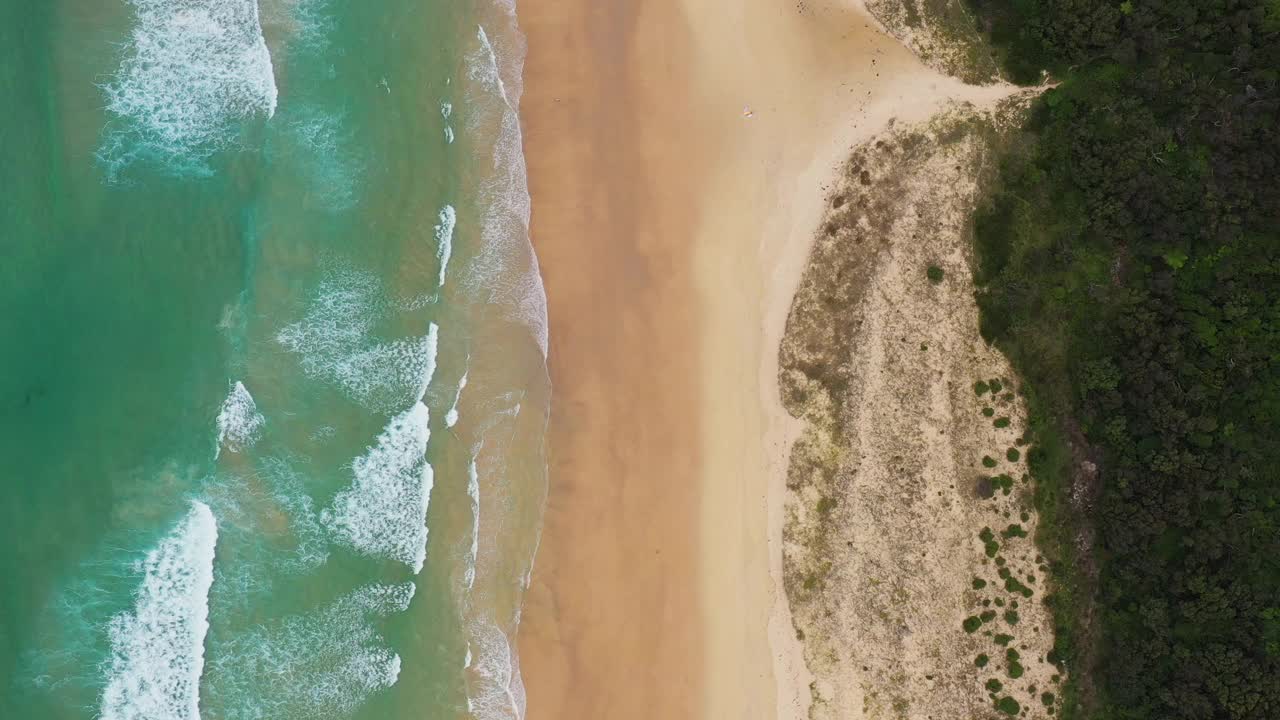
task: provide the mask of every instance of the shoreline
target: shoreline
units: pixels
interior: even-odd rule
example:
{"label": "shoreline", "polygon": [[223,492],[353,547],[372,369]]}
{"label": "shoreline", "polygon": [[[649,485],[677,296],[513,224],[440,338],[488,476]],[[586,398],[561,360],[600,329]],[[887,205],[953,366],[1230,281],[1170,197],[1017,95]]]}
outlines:
{"label": "shoreline", "polygon": [[974,88],[928,69],[857,4],[836,2],[795,6],[756,0],[725,11],[684,0],[665,0],[635,9],[578,4],[570,10],[522,4],[519,20],[529,42],[522,116],[532,199],[532,231],[549,299],[553,403],[549,442],[550,494],[519,640],[530,718],[798,718],[806,716],[809,678],[782,584],[782,541],[789,449],[801,425],[783,409],[778,391],[778,347],[831,183],[855,146],[891,123],[927,120],[948,98],[977,99],[1007,93],[1002,87]]}

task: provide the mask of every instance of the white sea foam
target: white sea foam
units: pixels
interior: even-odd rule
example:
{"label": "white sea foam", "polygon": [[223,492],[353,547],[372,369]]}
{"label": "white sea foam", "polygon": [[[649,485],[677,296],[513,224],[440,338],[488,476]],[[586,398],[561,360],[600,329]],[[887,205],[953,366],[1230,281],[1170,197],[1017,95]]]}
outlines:
{"label": "white sea foam", "polygon": [[469,668],[468,681],[468,710],[475,717],[484,720],[519,720],[524,714],[520,697],[523,693],[512,647],[507,637],[497,625],[486,619],[480,619],[470,624],[472,639],[468,649],[475,649]]}
{"label": "white sea foam", "polygon": [[144,576],[135,596],[134,610],[114,616],[107,630],[111,644],[111,655],[99,712],[99,720],[199,720],[199,686],[204,664],[204,642],[208,627],[208,594],[213,581],[213,565],[217,534],[216,520],[210,508],[197,500],[177,527],[138,565]]}
{"label": "white sea foam", "polygon": [[506,305],[514,316],[530,328],[544,356],[548,350],[546,297],[536,258],[529,240],[530,203],[520,125],[517,110],[520,93],[519,79],[524,57],[523,37],[514,26],[514,15],[511,11],[509,31],[502,34],[503,42],[495,45],[482,26],[477,29],[477,47],[468,58],[469,95],[469,124],[475,131],[475,137],[493,137],[490,173],[481,183],[481,200],[485,209],[481,229],[481,250],[471,265],[466,285],[472,293],[491,302]]}
{"label": "white sea foam", "polygon": [[276,336],[282,346],[300,355],[303,370],[310,377],[337,384],[355,401],[374,411],[387,412],[404,407],[422,398],[435,369],[437,328],[433,323],[423,337],[378,342],[372,337],[374,323],[387,315],[391,307],[382,295],[380,283],[371,274],[344,271],[332,273],[321,284],[318,292],[301,321],[284,327]]}
{"label": "white sea foam", "polygon": [[456,221],[456,212],[452,205],[445,205],[441,210],[438,217],[439,222],[434,229],[434,234],[437,245],[437,257],[440,263],[438,282],[439,286],[444,286],[446,270],[452,253],[452,242]]}
{"label": "white sea foam", "polygon": [[118,72],[104,87],[108,109],[127,124],[109,131],[100,157],[115,167],[140,154],[157,154],[163,158],[199,162],[234,142],[236,122],[255,116],[272,117],[277,105],[277,92],[270,55],[262,33],[257,0],[130,0],[137,18],[129,46]]}
{"label": "white sea foam", "polygon": [[446,122],[444,129],[444,135],[447,143],[450,144],[454,141],[454,130],[447,122],[451,115],[453,108],[452,103],[446,101],[441,103],[440,109],[442,117]]}
{"label": "white sea foam", "polygon": [[303,174],[310,186],[310,197],[318,199],[329,211],[347,210],[355,204],[362,167],[356,156],[347,149],[351,141],[345,125],[345,116],[336,110],[325,110],[314,104],[300,104],[286,112],[282,112],[281,120],[287,121],[288,133],[286,137],[291,147],[291,154],[304,170]]}
{"label": "white sea foam", "polygon": [[267,624],[231,639],[212,662],[209,694],[219,706],[218,717],[228,720],[307,720],[342,717],[360,707],[371,694],[395,685],[401,670],[401,657],[389,648],[373,624],[376,618],[407,610],[416,590],[412,582],[393,585],[375,585],[361,588],[312,613]]}
{"label": "white sea foam", "polygon": [[407,411],[393,418],[372,447],[351,463],[355,482],[335,497],[332,508],[322,513],[321,519],[341,541],[368,555],[403,562],[419,573],[424,563],[427,539],[426,515],[433,482],[433,471],[425,456],[429,433],[429,410],[418,401]]}
{"label": "white sea foam", "polygon": [[237,381],[224,402],[216,419],[218,434],[218,452],[223,447],[232,452],[239,452],[252,446],[256,440],[264,421],[263,415],[259,413],[252,397],[242,382]]}
{"label": "white sea foam", "polygon": [[459,414],[458,407],[461,395],[467,384],[468,380],[468,372],[464,372],[460,379],[455,397],[451,407],[447,412],[445,418],[446,427],[452,428],[457,422],[459,418]]}
{"label": "white sea foam", "polygon": [[479,551],[480,521],[480,507],[478,467],[474,456],[470,461],[468,467],[468,486],[467,490],[471,505],[472,515],[472,526],[470,551],[466,561],[466,569],[464,575],[465,588],[469,591],[474,587]]}

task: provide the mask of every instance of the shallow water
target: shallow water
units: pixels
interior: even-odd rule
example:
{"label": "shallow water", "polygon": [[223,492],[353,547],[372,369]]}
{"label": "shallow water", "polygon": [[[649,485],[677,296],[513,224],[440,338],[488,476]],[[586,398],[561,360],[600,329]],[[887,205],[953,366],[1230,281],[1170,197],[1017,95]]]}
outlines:
{"label": "shallow water", "polygon": [[0,91],[14,101],[0,124],[0,308],[0,450],[8,460],[0,485],[0,671],[0,718],[260,718],[517,717],[524,703],[511,638],[536,544],[546,486],[542,443],[547,404],[545,300],[527,235],[528,201],[516,114],[523,46],[511,7],[397,0],[374,4],[318,0],[55,0],[45,4],[0,0]]}

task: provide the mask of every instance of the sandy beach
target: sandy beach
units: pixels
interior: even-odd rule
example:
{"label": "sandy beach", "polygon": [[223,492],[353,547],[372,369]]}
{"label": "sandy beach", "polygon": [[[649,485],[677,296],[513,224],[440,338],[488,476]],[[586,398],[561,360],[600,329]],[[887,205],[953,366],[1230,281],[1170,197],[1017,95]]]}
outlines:
{"label": "sandy beach", "polygon": [[777,383],[779,342],[830,187],[852,148],[890,124],[924,121],[949,99],[990,100],[1007,89],[970,87],[927,68],[858,7],[847,3],[746,0],[736,5],[680,0],[639,3],[531,2],[520,4],[520,22],[530,41],[522,113],[532,201],[532,232],[548,292],[554,393],[550,433],[550,489],[545,525],[518,643],[530,720],[805,717],[810,683],[782,587],[782,547],[788,451],[800,425],[781,408]]}

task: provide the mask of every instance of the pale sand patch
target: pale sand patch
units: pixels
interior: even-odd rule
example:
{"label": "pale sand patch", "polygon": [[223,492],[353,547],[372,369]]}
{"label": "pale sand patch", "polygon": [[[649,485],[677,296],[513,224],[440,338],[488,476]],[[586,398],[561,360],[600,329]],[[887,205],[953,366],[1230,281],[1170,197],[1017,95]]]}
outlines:
{"label": "pale sand patch", "polygon": [[555,387],[550,434],[550,493],[543,536],[519,640],[531,719],[624,718],[799,718],[807,713],[809,679],[783,590],[782,536],[787,453],[799,426],[779,404],[777,350],[831,180],[854,146],[890,122],[923,122],[950,98],[986,103],[1009,93],[1008,86],[972,87],[929,70],[858,8],[841,2],[655,0],[633,3],[525,1],[519,7],[530,48],[522,112],[533,202],[533,236],[546,280],[551,324],[551,370]]}
{"label": "pale sand patch", "polygon": [[[971,112],[958,113],[885,134],[857,150],[830,196],[828,210],[793,307],[781,351],[781,384],[787,406],[806,423],[791,456],[785,554],[786,585],[814,679],[811,718],[962,718],[991,714],[994,698],[1011,696],[1034,717],[1046,716],[1040,694],[1057,691],[1046,656],[1052,645],[1051,619],[1042,603],[1045,573],[1030,537],[998,537],[1013,524],[1033,535],[1036,521],[1020,437],[1025,419],[1006,359],[979,338],[967,229],[976,197],[977,179],[995,131]],[[990,527],[1009,571],[1034,592],[1031,599],[1006,591],[978,533]],[[1005,473],[1013,478],[1012,492],[984,500],[979,479]],[[996,635],[1011,634],[1026,674],[1010,679],[1005,647],[993,642]],[[997,616],[971,635],[961,628],[965,618],[987,611]],[[975,394],[975,381],[1003,378],[1001,396]],[[931,264],[944,269],[943,281],[935,285],[925,277]],[[991,698],[983,683],[998,678],[1004,688]],[[974,666],[980,652],[991,657],[985,669]],[[1001,616],[1018,602],[1014,624]],[[971,585],[975,577],[988,583],[980,592]],[[1010,447],[1019,450],[1017,461],[1005,457]],[[996,461],[995,468],[983,467],[984,455]],[[995,427],[998,418],[1009,418],[1009,427]]]}

